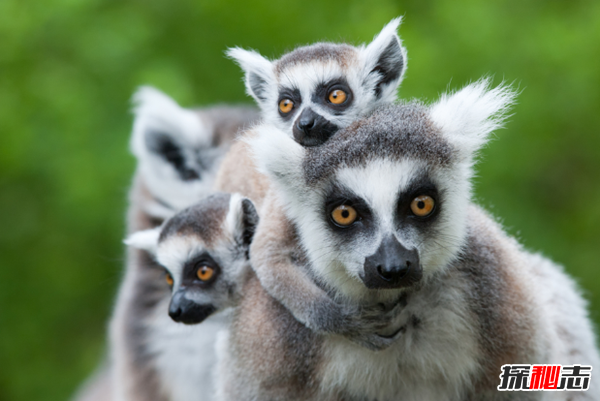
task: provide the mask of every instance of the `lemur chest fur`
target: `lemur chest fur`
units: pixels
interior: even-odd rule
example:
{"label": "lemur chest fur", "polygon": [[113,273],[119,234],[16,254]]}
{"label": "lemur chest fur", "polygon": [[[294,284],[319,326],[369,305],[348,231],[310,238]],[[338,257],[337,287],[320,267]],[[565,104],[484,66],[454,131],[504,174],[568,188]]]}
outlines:
{"label": "lemur chest fur", "polygon": [[323,361],[320,372],[322,389],[329,391],[340,391],[339,386],[343,386],[343,391],[358,399],[379,400],[396,400],[399,394],[403,395],[403,400],[455,400],[454,394],[462,393],[464,386],[478,370],[479,343],[476,333],[476,322],[463,298],[455,296],[468,288],[462,277],[450,277],[445,286],[437,285],[423,288],[408,295],[404,309],[395,321],[394,330],[402,333],[401,337],[388,349],[381,351],[372,351],[357,345],[340,336],[328,336],[323,343]]}

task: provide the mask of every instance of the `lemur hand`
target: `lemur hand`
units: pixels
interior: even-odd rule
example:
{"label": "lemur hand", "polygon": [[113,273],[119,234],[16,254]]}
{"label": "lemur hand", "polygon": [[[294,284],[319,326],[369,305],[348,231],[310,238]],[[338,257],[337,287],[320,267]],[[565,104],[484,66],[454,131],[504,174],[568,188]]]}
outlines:
{"label": "lemur hand", "polygon": [[313,314],[316,318],[305,321],[310,328],[316,331],[341,335],[360,345],[373,350],[381,350],[387,348],[403,334],[405,327],[395,322],[404,308],[404,303],[399,302],[387,307],[381,304],[369,306],[343,305],[332,301],[326,306],[322,304],[323,308]]}

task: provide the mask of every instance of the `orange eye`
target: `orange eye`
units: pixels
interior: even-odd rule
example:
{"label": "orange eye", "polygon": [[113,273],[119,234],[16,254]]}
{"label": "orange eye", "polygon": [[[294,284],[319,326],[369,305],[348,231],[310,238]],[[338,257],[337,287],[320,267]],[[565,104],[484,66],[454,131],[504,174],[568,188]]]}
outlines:
{"label": "orange eye", "polygon": [[215,271],[212,267],[205,265],[201,265],[198,269],[196,273],[197,277],[202,281],[206,282],[210,280],[214,277]]}
{"label": "orange eye", "polygon": [[337,89],[329,93],[329,101],[334,104],[341,104],[346,100],[347,96],[346,92],[342,90]]}
{"label": "orange eye", "polygon": [[341,205],[332,210],[331,216],[334,222],[340,226],[345,227],[350,225],[355,222],[358,216],[356,211],[353,207],[346,205]]}
{"label": "orange eye", "polygon": [[165,277],[167,284],[171,287],[173,286],[174,282],[173,277],[168,273],[166,273]]}
{"label": "orange eye", "polygon": [[294,104],[292,100],[288,99],[284,99],[279,102],[279,108],[282,113],[286,114],[290,112],[293,108]]}
{"label": "orange eye", "polygon": [[413,199],[411,205],[411,209],[414,214],[419,217],[426,217],[432,213],[435,205],[434,199],[429,196],[425,195],[421,195]]}

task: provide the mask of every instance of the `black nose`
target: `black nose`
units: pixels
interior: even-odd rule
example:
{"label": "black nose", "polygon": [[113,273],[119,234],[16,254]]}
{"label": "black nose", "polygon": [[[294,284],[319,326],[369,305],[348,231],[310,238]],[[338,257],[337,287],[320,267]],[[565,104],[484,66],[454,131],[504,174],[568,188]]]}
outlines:
{"label": "black nose", "polygon": [[215,306],[210,304],[199,304],[186,298],[184,289],[180,289],[172,297],[169,308],[169,316],[176,322],[187,324],[197,324],[203,321],[216,311]]}
{"label": "black nose", "polygon": [[294,123],[293,130],[294,139],[303,146],[318,146],[324,143],[338,130],[337,126],[329,121],[321,115],[315,112],[310,107],[306,107],[301,113]]}
{"label": "black nose", "polygon": [[299,130],[300,130],[306,135],[308,135],[315,125],[315,120],[316,114],[314,113],[304,113],[304,111],[298,119],[296,124]]}
{"label": "black nose", "polygon": [[381,264],[376,267],[377,271],[382,278],[387,281],[391,281],[400,280],[406,276],[410,272],[411,262],[407,260],[408,261],[402,261],[396,265],[389,265]]}
{"label": "black nose", "polygon": [[409,286],[420,280],[422,276],[422,270],[420,265],[418,253],[416,249],[406,249],[394,236],[390,236],[383,240],[375,253],[365,259],[363,281],[368,288],[378,289],[391,288],[400,288]]}

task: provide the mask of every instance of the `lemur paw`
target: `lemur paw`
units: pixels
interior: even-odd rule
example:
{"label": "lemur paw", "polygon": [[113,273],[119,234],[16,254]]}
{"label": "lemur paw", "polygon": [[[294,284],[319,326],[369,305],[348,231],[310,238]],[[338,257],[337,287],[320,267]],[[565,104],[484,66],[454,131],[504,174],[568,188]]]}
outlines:
{"label": "lemur paw", "polygon": [[342,317],[341,321],[332,332],[343,335],[352,341],[360,345],[373,350],[379,350],[387,348],[401,336],[406,329],[404,326],[397,324],[397,318],[404,309],[405,304],[400,302],[390,306],[381,305],[381,304],[367,307],[349,306],[344,307],[341,313]]}

